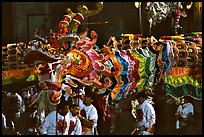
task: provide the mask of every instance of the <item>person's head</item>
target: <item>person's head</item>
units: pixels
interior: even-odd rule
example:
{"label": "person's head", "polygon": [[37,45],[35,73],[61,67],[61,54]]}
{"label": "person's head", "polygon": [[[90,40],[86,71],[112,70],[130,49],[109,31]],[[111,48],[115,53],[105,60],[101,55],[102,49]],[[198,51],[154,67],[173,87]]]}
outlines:
{"label": "person's head", "polygon": [[68,108],[70,108],[70,112],[71,112],[73,116],[75,116],[79,114],[79,106],[77,104],[73,104]]}
{"label": "person's head", "polygon": [[188,96],[183,96],[185,97],[181,98],[181,104],[184,104],[190,102],[190,97]]}
{"label": "person's head", "polygon": [[68,107],[69,109],[68,103],[60,102],[61,103],[57,104],[57,111],[60,115],[65,116],[68,112]]}
{"label": "person's head", "polygon": [[84,103],[86,106],[90,106],[94,100],[94,96],[90,93],[91,94],[86,94],[84,99]]}
{"label": "person's head", "polygon": [[145,92],[141,92],[143,91],[139,92],[138,92],[136,96],[136,100],[137,99],[139,104],[142,104],[147,98],[147,94],[146,96]]}

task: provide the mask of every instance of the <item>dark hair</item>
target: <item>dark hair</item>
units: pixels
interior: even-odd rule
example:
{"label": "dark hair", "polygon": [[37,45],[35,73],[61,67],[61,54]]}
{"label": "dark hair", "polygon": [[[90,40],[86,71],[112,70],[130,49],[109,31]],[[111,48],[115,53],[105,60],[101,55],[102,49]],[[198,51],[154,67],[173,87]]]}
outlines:
{"label": "dark hair", "polygon": [[95,93],[86,92],[85,97],[90,97],[92,101],[93,100],[96,98]]}
{"label": "dark hair", "polygon": [[61,108],[61,110],[68,106],[69,106],[68,103],[62,101],[63,102],[59,102],[61,103],[57,104],[56,110],[57,109],[58,112]]}
{"label": "dark hair", "polygon": [[76,107],[80,107],[76,104],[73,104],[69,106],[70,109]]}
{"label": "dark hair", "polygon": [[189,96],[185,96],[182,98],[188,101],[189,102],[193,102],[191,100],[193,99]]}
{"label": "dark hair", "polygon": [[147,94],[146,96],[145,92],[138,92],[136,95],[136,99],[140,98],[141,97],[142,97],[146,99],[147,98]]}

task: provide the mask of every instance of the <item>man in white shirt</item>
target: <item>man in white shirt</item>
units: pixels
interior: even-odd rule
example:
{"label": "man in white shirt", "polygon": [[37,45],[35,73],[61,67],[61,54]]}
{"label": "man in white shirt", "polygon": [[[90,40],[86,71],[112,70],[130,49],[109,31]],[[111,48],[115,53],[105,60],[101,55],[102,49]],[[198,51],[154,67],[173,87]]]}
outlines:
{"label": "man in white shirt", "polygon": [[98,133],[96,133],[97,131],[97,126],[98,114],[97,110],[92,103],[93,101],[93,95],[90,95],[94,93],[88,93],[90,94],[85,94],[84,103],[85,104],[82,110],[81,110],[79,115],[78,116],[82,123],[82,135],[93,135]]}
{"label": "man in white shirt", "polygon": [[70,117],[69,128],[68,126],[69,132],[68,130],[68,135],[81,135],[82,133],[82,127],[81,122],[79,118],[77,116],[79,113],[79,106],[75,104],[72,104],[70,107],[70,111],[68,113]]}
{"label": "man in white shirt", "polygon": [[61,101],[61,103],[57,105],[57,111],[53,111],[48,114],[44,121],[42,125],[41,124],[40,133],[43,135],[68,135],[68,134],[70,115],[66,114],[68,113],[68,105],[66,103],[62,103]]}
{"label": "man in white shirt", "polygon": [[191,102],[189,102],[189,98],[190,97],[186,96],[182,98],[181,101],[181,105],[178,106],[177,115],[180,115],[178,116],[184,118],[182,119],[187,119],[190,115],[194,115],[194,108]]}
{"label": "man in white shirt", "polygon": [[187,134],[185,133],[189,132],[189,134],[191,129],[192,131],[190,124],[191,126],[194,119],[194,107],[192,103],[190,101],[190,97],[188,96],[184,96],[181,100],[181,104],[179,105],[176,113],[177,123],[176,128],[180,130],[178,131],[182,134]]}
{"label": "man in white shirt", "polygon": [[139,105],[136,110],[136,123],[135,127],[136,126],[132,133],[132,134],[141,135],[153,135],[154,133],[154,125],[156,121],[156,116],[155,111],[153,107],[149,102],[147,99],[147,97],[145,93],[141,91],[142,92],[137,93],[136,97],[138,101]]}

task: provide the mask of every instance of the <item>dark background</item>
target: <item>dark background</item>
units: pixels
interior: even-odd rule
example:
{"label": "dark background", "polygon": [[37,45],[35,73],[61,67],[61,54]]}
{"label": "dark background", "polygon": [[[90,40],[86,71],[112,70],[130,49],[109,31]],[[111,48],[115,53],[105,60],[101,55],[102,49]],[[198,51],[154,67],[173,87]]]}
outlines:
{"label": "dark background", "polygon": [[[49,29],[55,30],[57,25],[62,18],[66,14],[65,10],[69,7],[76,13],[76,7],[81,4],[85,4],[90,10],[95,8],[96,2],[2,2],[2,44],[3,46],[9,43],[20,42],[24,42],[33,39],[32,35],[35,28],[39,28],[41,26],[44,30],[44,35],[49,32]],[[140,33],[139,20],[139,9],[135,8],[134,2],[104,2],[104,7],[102,11],[98,14],[94,16],[88,18],[83,21],[86,22],[103,22],[108,21],[108,24],[92,25],[82,25],[78,28],[82,32],[87,26],[90,30],[94,30],[98,33],[99,37],[97,44],[102,45],[106,43],[111,36],[115,36],[124,33],[133,33],[135,34]],[[187,13],[187,18],[181,17],[180,24],[183,28],[182,27],[181,33],[187,33],[195,31],[202,31],[202,2],[194,2],[193,6]],[[163,21],[152,28],[152,36],[158,38],[163,35],[174,35],[173,27],[172,29],[171,24],[171,17],[169,17],[164,21]],[[143,35],[148,37],[149,29],[149,23],[147,19],[147,15],[145,10],[146,2],[142,2],[142,13]],[[48,18],[48,22],[45,20],[43,20],[47,18]],[[44,24],[47,27],[43,27]]]}

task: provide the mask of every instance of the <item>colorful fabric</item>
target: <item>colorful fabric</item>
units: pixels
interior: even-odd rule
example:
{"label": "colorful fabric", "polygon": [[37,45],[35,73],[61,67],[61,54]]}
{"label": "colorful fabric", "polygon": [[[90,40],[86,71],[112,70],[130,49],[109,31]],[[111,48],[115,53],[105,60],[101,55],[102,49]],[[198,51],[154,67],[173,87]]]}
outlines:
{"label": "colorful fabric", "polygon": [[178,86],[173,86],[167,83],[165,83],[165,88],[166,94],[169,94],[175,97],[179,98],[184,96],[187,95],[191,96],[196,99],[200,99],[198,100],[202,99],[202,88],[199,88],[194,86],[190,84],[185,84]]}
{"label": "colorful fabric", "polygon": [[143,86],[145,82],[145,76],[146,78],[145,70],[145,66],[146,58],[137,51],[137,49],[134,50],[133,51],[132,49],[131,54],[140,61],[139,66],[138,72],[140,77],[140,79],[136,86],[137,90],[140,91],[143,89]]}
{"label": "colorful fabric", "polygon": [[202,84],[197,80],[192,77],[194,76],[188,75],[187,76],[177,77],[167,76],[169,77],[163,77],[164,82],[169,84],[175,87],[180,86],[184,84],[190,84],[196,87],[201,88],[202,88]]}
{"label": "colorful fabric", "polygon": [[130,88],[133,82],[134,82],[134,78],[132,74],[132,72],[134,68],[133,69],[134,65],[134,61],[132,61],[125,51],[126,50],[124,50],[120,52],[121,55],[126,61],[129,65],[128,64],[128,69],[127,74],[128,84],[126,88],[124,89],[124,93],[123,94],[125,98],[129,93],[130,89]]}
{"label": "colorful fabric", "polygon": [[140,64],[139,60],[132,55],[130,50],[127,50],[126,53],[134,63],[133,70],[132,71],[132,75],[133,79],[131,84],[130,87],[131,85],[130,89],[131,91],[136,88],[137,83],[140,79],[140,77],[138,72],[139,66],[139,62]]}
{"label": "colorful fabric", "polygon": [[118,100],[123,96],[124,90],[127,86],[128,84],[127,74],[128,68],[128,63],[121,57],[120,52],[117,51],[114,53],[115,55],[122,64],[123,66],[121,74],[121,78],[123,82],[123,84],[121,88],[120,87],[120,92],[118,94],[115,99]]}

